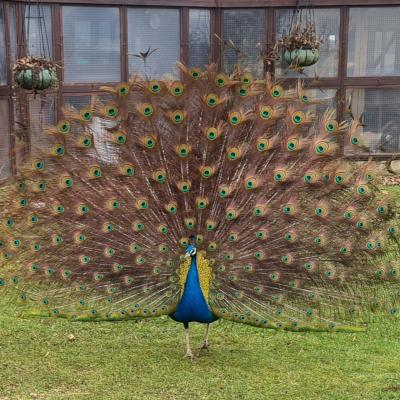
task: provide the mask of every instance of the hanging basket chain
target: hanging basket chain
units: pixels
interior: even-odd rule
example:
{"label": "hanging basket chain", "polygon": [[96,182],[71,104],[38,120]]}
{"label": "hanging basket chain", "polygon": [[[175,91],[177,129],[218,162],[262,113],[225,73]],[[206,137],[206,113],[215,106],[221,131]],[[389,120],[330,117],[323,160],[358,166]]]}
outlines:
{"label": "hanging basket chain", "polygon": [[281,39],[283,47],[289,50],[300,49],[317,49],[321,46],[321,41],[317,39],[314,9],[312,7],[310,0],[298,0],[296,7],[293,11],[288,34]]}
{"label": "hanging basket chain", "polygon": [[[22,37],[25,37],[27,44],[26,57],[17,60],[13,68],[14,74],[14,80],[17,87],[28,90],[32,90],[36,93],[53,87],[57,80],[57,65],[51,59],[51,53],[46,24],[46,20],[43,5],[38,1],[29,1],[25,9],[24,16],[24,22],[22,26]],[[30,33],[32,20],[36,20],[40,40],[37,54],[32,56],[29,43],[30,37]],[[37,7],[34,13],[32,7]],[[26,36],[23,31],[26,28]]]}
{"label": "hanging basket chain", "polygon": [[314,64],[319,60],[319,48],[322,42],[321,40],[317,39],[314,9],[312,7],[311,0],[298,0],[292,14],[288,33],[280,39],[280,45],[283,49],[283,57],[291,69],[302,71],[303,68]]}
{"label": "hanging basket chain", "polygon": [[[40,42],[39,43],[39,54],[36,54],[36,56],[40,56],[42,58],[50,59],[51,55],[50,45],[48,37],[45,15],[43,5],[38,1],[29,1],[28,5],[27,16],[25,16],[25,20],[27,20],[26,28],[27,30],[26,35],[26,39],[28,43],[28,47],[27,56],[31,56],[29,49],[29,45],[31,24],[31,20],[37,20],[37,26],[39,33]],[[36,7],[36,15],[32,11],[32,7]]]}

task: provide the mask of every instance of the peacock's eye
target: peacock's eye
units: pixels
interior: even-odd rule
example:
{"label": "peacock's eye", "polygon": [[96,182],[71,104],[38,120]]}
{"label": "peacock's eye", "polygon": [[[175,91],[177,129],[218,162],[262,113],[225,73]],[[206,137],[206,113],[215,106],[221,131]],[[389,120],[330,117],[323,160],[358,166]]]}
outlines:
{"label": "peacock's eye", "polygon": [[206,131],[206,135],[209,140],[214,140],[218,137],[219,133],[217,129],[215,128],[208,128]]}
{"label": "peacock's eye", "polygon": [[57,144],[59,145],[54,146],[52,150],[52,154],[56,156],[61,157],[65,154],[65,150],[64,146]]}
{"label": "peacock's eye", "polygon": [[84,121],[89,122],[91,122],[93,118],[93,115],[91,111],[87,110],[82,110],[80,113],[80,114]]}
{"label": "peacock's eye", "polygon": [[326,122],[325,127],[325,131],[329,133],[335,132],[337,130],[338,126],[338,124],[336,120],[330,120]]}
{"label": "peacock's eye", "polygon": [[92,145],[92,141],[91,137],[87,135],[84,135],[79,138],[78,143],[81,147],[86,148],[90,148]]}
{"label": "peacock's eye", "polygon": [[308,96],[307,95],[303,95],[301,96],[301,100],[303,103],[307,103],[306,104],[310,102],[310,100]]}
{"label": "peacock's eye", "polygon": [[246,97],[248,94],[248,89],[245,87],[241,87],[239,90],[239,96],[242,97]]}
{"label": "peacock's eye", "polygon": [[119,110],[117,109],[119,108],[114,105],[110,105],[105,107],[105,112],[106,116],[110,117],[114,117],[118,115]]}
{"label": "peacock's eye", "polygon": [[281,97],[283,92],[282,86],[276,85],[274,86],[273,86],[270,92],[272,97],[277,98]]}
{"label": "peacock's eye", "polygon": [[179,96],[183,94],[184,88],[183,84],[181,82],[175,81],[177,82],[174,82],[170,89],[171,94],[174,96]]}
{"label": "peacock's eye", "polygon": [[359,141],[358,137],[354,136],[352,137],[351,138],[351,144],[354,145],[358,145],[359,143]]}
{"label": "peacock's eye", "polygon": [[173,123],[178,124],[179,124],[184,120],[185,116],[184,112],[177,110],[178,111],[174,111],[171,115],[171,119]]}
{"label": "peacock's eye", "polygon": [[198,80],[201,76],[201,70],[198,68],[195,67],[190,70],[190,74],[193,80]]}
{"label": "peacock's eye", "polygon": [[38,171],[43,171],[45,168],[45,162],[42,160],[38,159],[36,160],[35,160],[33,164],[35,169]]}
{"label": "peacock's eye", "polygon": [[216,86],[218,87],[222,87],[226,85],[229,80],[229,77],[222,73],[221,73],[216,76],[214,81]]}
{"label": "peacock's eye", "polygon": [[126,143],[126,134],[123,132],[121,131],[117,131],[113,133],[112,138],[112,139],[114,143],[122,145]]}
{"label": "peacock's eye", "polygon": [[206,98],[206,102],[209,107],[212,108],[218,105],[219,99],[218,95],[214,94],[209,94]]}
{"label": "peacock's eye", "polygon": [[305,117],[304,113],[301,111],[297,111],[292,114],[292,120],[293,124],[298,125],[302,123],[304,121]]}
{"label": "peacock's eye", "polygon": [[149,88],[150,92],[155,93],[156,93],[160,92],[161,88],[161,87],[158,81],[154,81],[150,82]]}
{"label": "peacock's eye", "polygon": [[231,125],[235,126],[240,124],[242,121],[242,117],[240,113],[238,112],[230,112],[228,116],[228,121]]}
{"label": "peacock's eye", "polygon": [[120,96],[126,96],[129,92],[130,88],[128,84],[119,84],[118,87],[117,91]]}
{"label": "peacock's eye", "polygon": [[267,120],[271,118],[273,111],[273,109],[269,106],[262,106],[261,108],[260,106],[259,112],[260,118],[264,120]]}
{"label": "peacock's eye", "polygon": [[71,127],[70,122],[66,120],[61,120],[57,125],[57,131],[60,133],[64,134],[68,134],[70,131]]}
{"label": "peacock's eye", "polygon": [[142,140],[143,145],[148,149],[152,149],[155,147],[156,143],[156,139],[154,136],[150,135],[147,135],[143,137]]}

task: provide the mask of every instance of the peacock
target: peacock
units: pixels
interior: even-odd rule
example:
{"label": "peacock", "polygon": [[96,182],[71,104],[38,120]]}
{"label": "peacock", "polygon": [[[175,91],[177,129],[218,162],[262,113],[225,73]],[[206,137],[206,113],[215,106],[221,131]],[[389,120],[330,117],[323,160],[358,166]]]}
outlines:
{"label": "peacock", "polygon": [[[25,160],[17,176],[1,186],[0,238],[1,254],[0,287],[17,309],[74,321],[120,320],[167,315],[185,327],[186,358],[194,359],[189,339],[189,323],[198,322],[206,325],[206,335],[199,349],[208,348],[209,325],[219,318],[269,329],[300,331],[356,331],[364,329],[371,311],[379,308],[396,316],[399,294],[395,289],[400,267],[393,256],[398,254],[399,229],[396,223],[396,204],[389,194],[380,189],[378,168],[371,159],[364,163],[350,163],[342,155],[357,152],[363,145],[357,120],[337,122],[334,111],[310,95],[299,80],[291,89],[268,74],[260,80],[238,67],[230,75],[223,73],[213,63],[203,70],[178,63],[181,79],[156,80],[133,75],[129,81],[100,88],[107,96],[93,99],[92,104],[79,110],[71,106],[63,108],[63,119],[45,129],[51,144]],[[96,128],[100,122],[104,133],[100,141]]]}

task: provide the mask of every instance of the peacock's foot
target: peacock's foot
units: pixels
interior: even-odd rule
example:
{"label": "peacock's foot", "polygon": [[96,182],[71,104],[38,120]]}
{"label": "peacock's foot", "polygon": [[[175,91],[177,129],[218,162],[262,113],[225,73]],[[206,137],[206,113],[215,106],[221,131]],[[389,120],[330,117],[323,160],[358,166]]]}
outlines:
{"label": "peacock's foot", "polygon": [[187,350],[186,355],[185,353],[184,358],[187,358],[191,360],[189,361],[194,361],[195,357],[191,350]]}
{"label": "peacock's foot", "polygon": [[209,344],[208,340],[204,340],[200,345],[197,350],[198,350],[199,354],[202,350],[208,350],[209,346]]}

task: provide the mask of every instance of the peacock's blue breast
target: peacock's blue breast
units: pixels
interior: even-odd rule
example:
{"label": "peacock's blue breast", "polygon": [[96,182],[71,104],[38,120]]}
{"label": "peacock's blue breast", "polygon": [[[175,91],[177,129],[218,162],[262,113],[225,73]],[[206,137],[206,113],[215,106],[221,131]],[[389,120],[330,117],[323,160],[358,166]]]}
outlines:
{"label": "peacock's blue breast", "polygon": [[177,322],[187,323],[190,322],[211,323],[218,319],[211,311],[204,296],[200,286],[196,259],[195,255],[191,260],[190,268],[187,277],[182,297],[174,313],[169,316]]}

